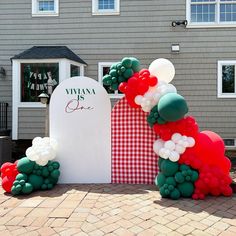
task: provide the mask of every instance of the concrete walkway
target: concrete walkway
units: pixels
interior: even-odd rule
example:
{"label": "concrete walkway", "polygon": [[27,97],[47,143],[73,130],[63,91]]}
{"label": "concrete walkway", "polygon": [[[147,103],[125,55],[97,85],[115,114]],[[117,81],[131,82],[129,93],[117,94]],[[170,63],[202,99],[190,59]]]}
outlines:
{"label": "concrete walkway", "polygon": [[230,198],[220,197],[218,198],[210,197],[203,201],[196,201],[189,199],[184,199],[177,201],[162,199],[153,186],[141,185],[59,185],[52,191],[34,193],[29,196],[13,197],[6,195],[0,186],[0,236],[15,235],[41,235],[45,236],[50,235],[90,235],[94,236],[105,235],[142,235],[146,236],[153,235],[166,235],[170,236],[187,235],[197,235],[195,236],[207,235],[236,236],[236,195]]}

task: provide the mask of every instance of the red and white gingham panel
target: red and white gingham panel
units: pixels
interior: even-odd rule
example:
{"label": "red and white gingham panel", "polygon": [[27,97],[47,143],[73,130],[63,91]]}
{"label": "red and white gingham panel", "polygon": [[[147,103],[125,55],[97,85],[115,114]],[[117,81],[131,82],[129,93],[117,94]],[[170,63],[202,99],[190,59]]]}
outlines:
{"label": "red and white gingham panel", "polygon": [[139,109],[131,108],[128,104],[126,99],[123,98],[115,105],[112,111],[112,183],[146,184],[154,184],[154,179],[158,172],[158,157],[153,150],[153,143],[157,138],[155,134],[148,124],[146,119],[148,114]]}

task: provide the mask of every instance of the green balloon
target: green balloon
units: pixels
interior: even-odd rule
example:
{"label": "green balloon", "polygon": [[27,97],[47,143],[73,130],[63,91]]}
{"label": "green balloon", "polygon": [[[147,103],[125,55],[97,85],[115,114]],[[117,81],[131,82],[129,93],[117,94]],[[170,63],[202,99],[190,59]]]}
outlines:
{"label": "green balloon", "polygon": [[170,196],[170,198],[174,200],[178,200],[179,199],[181,195],[178,189],[175,188],[171,193]]}
{"label": "green balloon", "polygon": [[168,197],[168,194],[166,194],[166,190],[163,186],[162,188],[161,186],[160,191],[161,196],[165,198],[166,197]]}
{"label": "green balloon", "polygon": [[18,195],[20,193],[21,189],[20,190],[15,188],[17,187],[13,185],[11,189],[11,193],[14,195]]}
{"label": "green balloon", "polygon": [[121,83],[126,81],[126,80],[123,76],[119,76],[118,78],[118,82]]}
{"label": "green balloon", "polygon": [[192,171],[191,181],[194,182],[198,179],[199,175],[197,171]]}
{"label": "green balloon", "polygon": [[132,60],[130,58],[126,57],[122,59],[122,65],[127,68],[131,68],[132,66]]}
{"label": "green balloon", "polygon": [[178,184],[178,186],[177,187],[181,194],[181,196],[186,197],[191,197],[194,191],[194,185],[190,182],[183,182],[185,183]]}
{"label": "green balloon", "polygon": [[53,187],[53,183],[52,185],[51,183],[47,185],[48,190],[49,189],[52,189]]}
{"label": "green balloon", "polygon": [[114,69],[118,69],[117,68],[120,63],[115,63],[111,65],[110,70]]}
{"label": "green balloon", "polygon": [[190,170],[190,167],[184,164],[180,165],[180,170],[182,171],[186,170]]}
{"label": "green balloon", "polygon": [[173,185],[169,185],[168,187],[169,191],[173,191],[175,189]]}
{"label": "green balloon", "polygon": [[161,171],[161,163],[165,160],[163,158],[159,157],[158,160],[158,165]]}
{"label": "green balloon", "polygon": [[32,184],[28,183],[24,183],[26,184],[22,187],[22,193],[24,194],[28,194],[32,192],[33,191],[33,187]]}
{"label": "green balloon", "polygon": [[184,117],[184,115],[188,112],[188,108],[187,104],[185,100],[181,95],[174,93],[167,93],[167,94],[161,97],[158,104],[158,111],[161,117],[166,121],[173,122],[178,120]]}
{"label": "green balloon", "polygon": [[115,91],[116,89],[117,91],[119,86],[118,83],[113,83],[110,88]]}
{"label": "green balloon", "polygon": [[[115,69],[120,70],[121,70],[122,64],[120,61],[118,64],[117,62]],[[112,69],[113,69],[113,68],[112,67]]]}
{"label": "green balloon", "polygon": [[191,181],[191,177],[190,176],[186,176],[185,179],[187,181]]}
{"label": "green balloon", "polygon": [[133,57],[129,58],[132,60],[132,68],[134,72],[136,72],[140,71],[140,64],[139,60]]}
{"label": "green balloon", "polygon": [[18,184],[21,183],[17,180],[16,179],[13,183],[14,186],[20,185]]}
{"label": "green balloon", "polygon": [[166,180],[166,178],[164,174],[160,172],[159,173],[157,177],[157,182],[156,186],[157,184],[159,188],[163,186],[165,184]]}
{"label": "green balloon", "polygon": [[16,191],[20,191],[19,192],[22,190],[22,186],[19,184],[15,186]]}
{"label": "green balloon", "polygon": [[47,167],[44,167],[42,171],[42,176],[44,177],[48,177],[50,173],[49,172]]}
{"label": "green balloon", "polygon": [[43,184],[43,177],[37,175],[31,174],[28,179],[28,181],[31,185],[32,184],[34,190],[36,190],[40,189],[42,184]]}
{"label": "green balloon", "polygon": [[48,170],[49,172],[53,171],[53,166],[51,165],[48,166]]}
{"label": "green balloon", "polygon": [[168,160],[163,160],[161,164],[161,169],[163,173],[166,177],[173,176],[178,170],[179,165],[178,164],[177,162],[173,162],[167,159]]}
{"label": "green balloon", "polygon": [[166,122],[163,118],[159,117],[157,119],[157,123],[160,124],[165,124]]}
{"label": "green balloon", "polygon": [[16,176],[16,180],[20,181],[21,180],[27,181],[27,177],[28,178],[26,174],[22,173],[20,173]]}
{"label": "green balloon", "polygon": [[109,74],[111,77],[117,77],[118,75],[116,70],[114,69],[112,69]]}
{"label": "green balloon", "polygon": [[120,70],[121,70],[122,73],[126,71],[126,67],[122,66]]}
{"label": "green balloon", "polygon": [[20,184],[21,186],[25,185],[25,180],[20,180]]}
{"label": "green balloon", "polygon": [[18,171],[22,173],[29,174],[32,172],[34,168],[35,162],[34,162],[30,160],[26,157],[22,158],[17,162],[17,167]]}
{"label": "green balloon", "polygon": [[175,175],[175,179],[177,183],[182,183],[186,180],[185,179],[181,172],[177,172]]}
{"label": "green balloon", "polygon": [[57,184],[58,180],[58,178],[49,177],[49,183],[52,183],[53,185]]}
{"label": "green balloon", "polygon": [[133,70],[131,69],[125,69],[127,70],[123,73],[123,77],[127,79],[128,79],[133,76]]}
{"label": "green balloon", "polygon": [[107,86],[110,86],[112,83],[112,77],[109,75],[105,75],[103,78],[103,84]]}
{"label": "green balloon", "polygon": [[53,168],[55,169],[59,169],[60,167],[60,166],[59,162],[56,162],[56,161],[52,163]]}
{"label": "green balloon", "polygon": [[118,81],[119,80],[115,77],[112,77],[112,83],[117,83]]}
{"label": "green balloon", "polygon": [[166,178],[166,182],[169,186],[170,185],[176,186],[176,182],[174,177],[170,177]]}
{"label": "green balloon", "polygon": [[60,175],[60,171],[59,170],[55,170],[51,172],[50,175],[52,178],[57,179],[58,179]]}
{"label": "green balloon", "polygon": [[46,190],[47,188],[47,184],[43,184],[41,187],[42,190]]}

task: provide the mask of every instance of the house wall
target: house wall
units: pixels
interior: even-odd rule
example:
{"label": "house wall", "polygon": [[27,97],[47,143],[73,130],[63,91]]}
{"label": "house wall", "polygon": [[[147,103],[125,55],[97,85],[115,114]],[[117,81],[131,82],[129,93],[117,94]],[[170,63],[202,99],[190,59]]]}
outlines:
{"label": "house wall", "polygon": [[[120,16],[92,16],[92,0],[60,0],[60,8],[59,17],[31,17],[31,0],[0,0],[0,63],[7,71],[7,78],[0,81],[0,100],[11,103],[11,78],[12,74],[10,58],[15,55],[35,45],[65,45],[81,56],[88,64],[84,75],[97,79],[98,75],[98,62],[117,61],[128,55],[138,57],[142,63],[143,67],[147,67],[154,59],[162,57],[170,59],[176,67],[176,75],[173,83],[188,102],[190,110],[190,114],[195,116],[202,130],[207,129],[213,130],[226,138],[236,138],[236,99],[217,99],[217,60],[236,60],[236,28],[187,29],[181,26],[173,28],[170,23],[174,20],[186,20],[186,0],[180,0],[148,0],[144,1],[138,0],[121,0]],[[37,135],[42,135],[44,119],[40,111],[25,109],[19,109],[19,139],[32,138]],[[178,54],[171,54],[171,43],[179,43],[182,51]],[[12,120],[9,119],[9,126]]]}

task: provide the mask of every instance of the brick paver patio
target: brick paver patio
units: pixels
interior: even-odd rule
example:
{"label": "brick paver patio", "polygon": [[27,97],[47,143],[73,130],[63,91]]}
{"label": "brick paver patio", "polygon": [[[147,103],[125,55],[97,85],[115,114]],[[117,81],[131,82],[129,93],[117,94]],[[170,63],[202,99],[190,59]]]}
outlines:
{"label": "brick paver patio", "polygon": [[203,201],[195,201],[188,199],[184,199],[177,201],[162,199],[153,186],[141,185],[98,185],[57,185],[54,190],[45,192],[37,192],[29,196],[14,197],[5,194],[0,187],[0,236],[15,235],[28,235],[32,236],[37,235],[63,235],[67,236],[72,235],[90,235],[94,236],[105,235],[166,235],[170,236],[187,235],[209,235],[236,236],[236,195],[230,198],[218,197],[220,198],[210,197]]}

